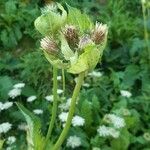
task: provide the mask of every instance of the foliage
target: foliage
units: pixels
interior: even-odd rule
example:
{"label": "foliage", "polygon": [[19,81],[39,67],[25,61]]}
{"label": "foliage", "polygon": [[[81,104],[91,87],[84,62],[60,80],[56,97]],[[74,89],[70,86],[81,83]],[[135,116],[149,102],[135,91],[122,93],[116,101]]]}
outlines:
{"label": "foliage", "polygon": [[[144,27],[141,3],[139,0],[132,1],[128,0],[107,0],[83,0],[77,1],[69,0],[58,0],[65,6],[66,1],[71,6],[78,7],[82,12],[86,12],[94,22],[97,20],[101,22],[108,23],[109,27],[108,43],[102,59],[102,63],[97,65],[97,70],[102,73],[102,77],[95,77],[87,76],[84,82],[89,84],[89,87],[83,87],[77,105],[76,114],[83,117],[85,119],[85,123],[83,127],[71,127],[71,129],[68,136],[72,135],[76,135],[81,138],[82,146],[78,149],[85,150],[91,150],[94,146],[106,150],[118,150],[122,149],[141,150],[149,150],[149,139],[145,138],[145,134],[150,132],[150,113],[149,109],[150,105],[150,64],[148,56],[147,46],[144,37]],[[47,129],[48,119],[49,117],[48,112],[52,109],[52,104],[44,100],[44,96],[51,94],[52,89],[51,80],[51,69],[47,61],[44,60],[42,52],[38,50],[39,44],[34,42],[39,36],[34,29],[33,22],[39,14],[40,7],[42,6],[38,1],[29,3],[29,1],[1,1],[0,31],[1,35],[0,54],[2,56],[0,62],[0,68],[1,72],[0,77],[0,97],[2,102],[14,100],[8,97],[8,93],[12,88],[15,83],[21,82],[25,82],[26,85],[22,92],[21,96],[17,97],[15,101],[23,103],[26,106],[32,111],[33,109],[40,108],[44,110],[44,114],[40,115],[43,124],[45,125],[41,132],[45,135]],[[26,148],[25,132],[18,130],[18,124],[24,121],[22,116],[14,105],[12,108],[0,112],[1,123],[9,121],[13,123],[13,129],[0,138],[0,146],[5,138],[4,149],[8,146],[5,141],[7,141],[7,137],[14,134],[17,138],[16,146],[14,150]],[[120,138],[116,139],[109,137],[100,137],[97,132],[97,128],[104,123],[104,116],[109,113],[113,113],[122,117],[125,118],[126,126],[120,130],[121,136]],[[73,79],[76,76],[66,75],[66,92],[68,98],[70,96],[75,83]],[[55,141],[57,133],[60,133],[62,126],[59,120],[57,120],[52,137]],[[26,103],[26,97],[36,94],[39,98],[32,103]],[[120,93],[121,90],[127,90],[132,94],[131,98],[123,97]],[[150,23],[149,25],[150,16],[147,16],[147,28],[149,34],[150,32]],[[59,100],[59,104],[62,104],[65,100],[60,95]],[[66,143],[63,144],[62,149],[66,150],[71,148],[66,147]],[[59,88],[62,88],[62,81],[59,81]],[[18,47],[22,46],[22,52],[18,51]],[[29,48],[23,47],[27,45],[28,45],[26,38],[29,42]],[[59,114],[63,111],[59,108]],[[125,115],[127,111],[129,114]]]}

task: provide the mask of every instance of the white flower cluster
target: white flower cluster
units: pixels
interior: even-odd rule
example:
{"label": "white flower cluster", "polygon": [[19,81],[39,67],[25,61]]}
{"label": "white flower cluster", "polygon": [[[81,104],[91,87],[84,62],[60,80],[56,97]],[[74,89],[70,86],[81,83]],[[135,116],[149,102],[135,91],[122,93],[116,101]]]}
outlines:
{"label": "white flower cluster", "polygon": [[26,131],[28,129],[28,125],[26,123],[22,123],[18,125],[18,129],[21,130]]}
{"label": "white flower cluster", "polygon": [[130,98],[132,95],[130,92],[125,90],[121,90],[120,92],[123,97],[125,97]]}
{"label": "white flower cluster", "polygon": [[61,110],[65,110],[65,111],[69,110],[69,109],[71,102],[71,98],[68,98],[66,102],[59,105],[59,107]]}
{"label": "white flower cluster", "polygon": [[8,122],[3,122],[5,123],[0,124],[0,135],[1,133],[5,133],[8,132],[11,128],[12,126],[13,125]]}
{"label": "white flower cluster", "polygon": [[7,143],[9,145],[10,145],[16,142],[16,137],[15,136],[12,136],[8,137],[6,144]]}
{"label": "white flower cluster", "polygon": [[[83,126],[85,122],[85,119],[77,115],[75,116],[74,116],[72,120],[72,124],[74,127],[77,126]],[[64,123],[67,121],[68,113],[69,112],[62,112],[59,116],[60,121]]]}
{"label": "white flower cluster", "polygon": [[104,125],[100,126],[99,127],[97,130],[97,131],[99,134],[99,136],[104,137],[112,136],[114,138],[118,138],[120,134],[120,132],[115,129],[111,127],[108,127]]}
{"label": "white flower cluster", "polygon": [[7,110],[9,108],[13,106],[13,102],[6,102],[4,103],[0,102],[0,112],[3,110]]}
{"label": "white flower cluster", "polygon": [[14,85],[12,90],[9,91],[8,96],[13,99],[20,95],[21,95],[22,89],[25,85],[25,83],[18,83]]}
{"label": "white flower cluster", "polygon": [[33,112],[38,115],[43,114],[43,110],[39,109],[34,109]]}
{"label": "white flower cluster", "polygon": [[50,102],[53,102],[53,95],[49,95],[45,96],[45,99]]}
{"label": "white flower cluster", "polygon": [[79,137],[75,136],[70,136],[67,140],[67,147],[71,147],[73,149],[77,147],[81,146],[81,141]]}
{"label": "white flower cluster", "polygon": [[34,95],[31,96],[27,98],[27,102],[32,102],[36,100],[38,98]]}
{"label": "white flower cluster", "polygon": [[125,122],[124,118],[122,118],[114,114],[107,114],[103,117],[105,118],[103,119],[105,122],[110,124],[114,126],[112,127],[108,127],[104,125],[99,126],[99,129],[98,127],[97,132],[100,134],[98,135],[102,137],[106,137],[110,136],[114,138],[118,138],[120,134],[120,131],[118,129],[122,128],[126,125]]}
{"label": "white flower cluster", "polygon": [[114,127],[119,129],[120,128],[124,127],[125,125],[125,120],[124,119],[120,117],[115,115],[116,114],[106,114],[104,117],[104,121],[106,121],[108,123],[112,123]]}
{"label": "white flower cluster", "polygon": [[88,74],[89,76],[98,78],[102,76],[102,73],[97,71],[93,71]]}

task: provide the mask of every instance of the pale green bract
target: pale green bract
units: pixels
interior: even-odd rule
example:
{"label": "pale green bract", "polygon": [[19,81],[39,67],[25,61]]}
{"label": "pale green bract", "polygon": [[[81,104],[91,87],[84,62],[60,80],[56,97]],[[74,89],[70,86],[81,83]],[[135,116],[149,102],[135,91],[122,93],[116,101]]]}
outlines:
{"label": "pale green bract", "polygon": [[86,14],[83,14],[79,11],[81,10],[79,10],[68,5],[67,4],[68,12],[67,23],[70,24],[72,24],[79,28],[79,29],[82,35],[85,31],[91,30],[89,29],[92,29],[93,25],[93,24],[90,19]]}
{"label": "pale green bract", "polygon": [[78,59],[77,62],[70,66],[70,67],[67,71],[74,74],[78,74],[84,71],[89,71],[95,68],[95,67],[99,60],[100,52],[97,48],[95,44],[87,46],[86,46],[84,50],[84,53],[81,54]]}
{"label": "pale green bract", "polygon": [[57,2],[57,6],[62,12],[62,14],[60,14],[57,12],[55,12],[49,9],[49,10],[37,18],[34,23],[35,27],[41,34],[45,36],[48,35],[54,34],[58,31],[59,31],[61,27],[62,27],[65,22],[67,18],[67,13],[62,6],[58,3]]}

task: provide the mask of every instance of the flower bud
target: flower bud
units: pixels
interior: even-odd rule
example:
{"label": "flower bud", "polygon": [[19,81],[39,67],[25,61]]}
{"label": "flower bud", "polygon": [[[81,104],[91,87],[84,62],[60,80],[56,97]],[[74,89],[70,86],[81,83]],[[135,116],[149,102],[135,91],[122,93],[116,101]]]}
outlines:
{"label": "flower bud", "polygon": [[95,43],[96,44],[101,44],[106,38],[108,30],[108,28],[106,24],[102,25],[104,24],[100,23],[97,22],[95,26],[95,28],[92,33],[91,37],[92,39]]}
{"label": "flower bud", "polygon": [[91,44],[93,44],[93,42],[88,35],[84,35],[86,36],[81,37],[79,43],[79,49],[83,49],[87,46]]}
{"label": "flower bud", "polygon": [[79,38],[78,32],[75,26],[71,25],[66,25],[62,32],[63,32],[64,35],[69,45],[69,46],[73,47],[77,45]]}
{"label": "flower bud", "polygon": [[58,48],[56,42],[55,44],[55,40],[54,42],[49,36],[47,36],[40,41],[41,47],[41,48],[47,52],[47,53],[52,54],[57,54],[58,52]]}

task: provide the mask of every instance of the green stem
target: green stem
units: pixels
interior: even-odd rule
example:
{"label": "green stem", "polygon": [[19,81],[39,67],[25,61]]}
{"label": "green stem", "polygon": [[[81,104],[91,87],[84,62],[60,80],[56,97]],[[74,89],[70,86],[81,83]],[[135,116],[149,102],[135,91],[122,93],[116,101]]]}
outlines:
{"label": "green stem", "polygon": [[57,73],[58,71],[56,67],[53,67],[53,101],[52,114],[51,119],[48,130],[46,137],[46,144],[50,138],[52,131],[52,130],[54,126],[55,121],[57,112],[57,86],[58,88],[57,81]]}
{"label": "green stem", "polygon": [[63,98],[65,95],[65,72],[63,68],[62,71],[62,76],[63,88]]}
{"label": "green stem", "polygon": [[146,8],[143,2],[142,4],[142,9],[143,15],[144,29],[144,37],[145,39],[148,52],[148,58],[150,61],[150,52],[148,39],[149,39],[147,27],[147,21],[146,12]]}
{"label": "green stem", "polygon": [[85,73],[83,72],[79,74],[78,80],[73,92],[71,103],[68,116],[65,126],[63,130],[56,143],[52,149],[53,150],[59,150],[59,149],[64,141],[67,135],[70,128],[73,116],[75,109],[76,101],[79,94],[80,89],[82,85]]}

